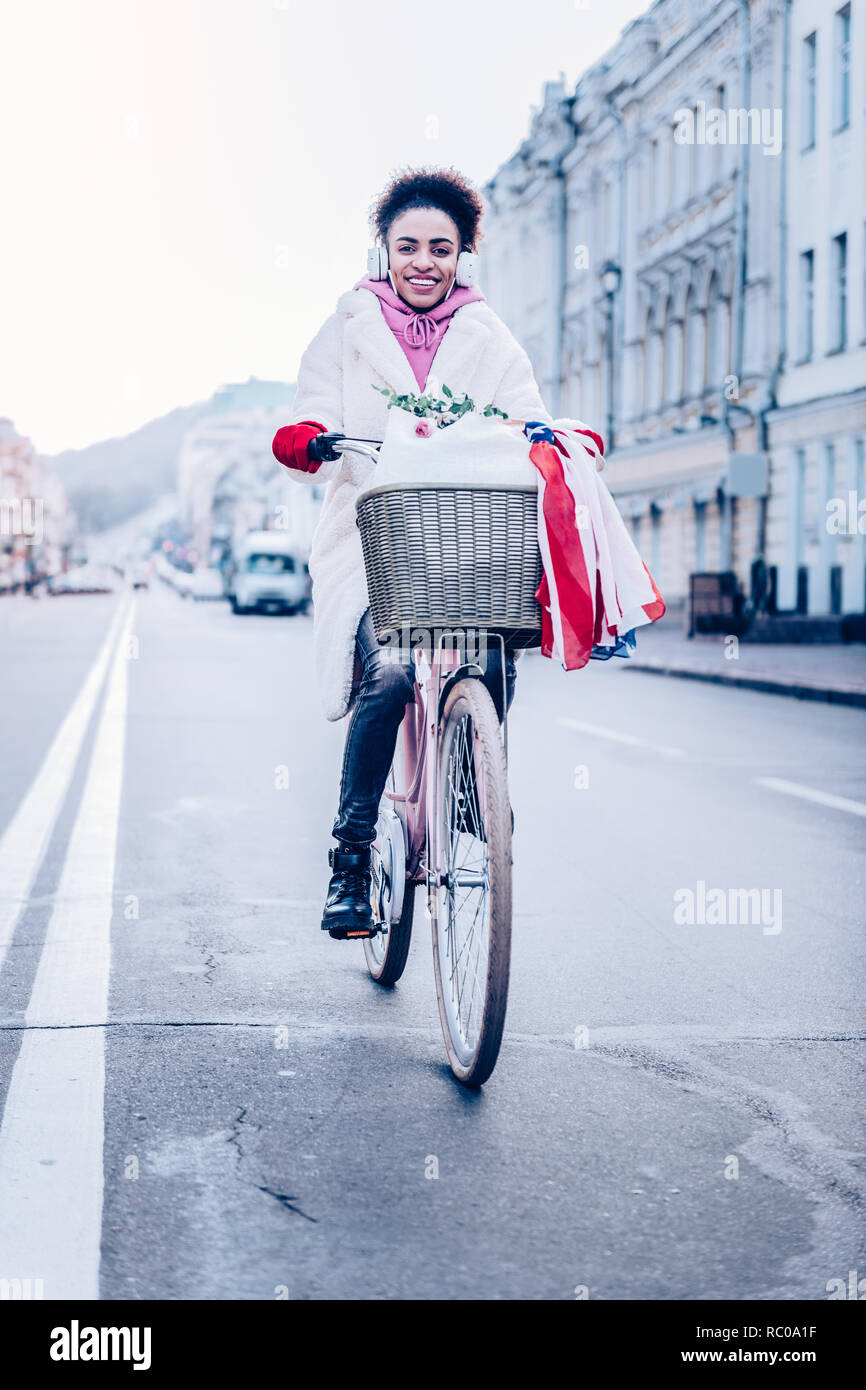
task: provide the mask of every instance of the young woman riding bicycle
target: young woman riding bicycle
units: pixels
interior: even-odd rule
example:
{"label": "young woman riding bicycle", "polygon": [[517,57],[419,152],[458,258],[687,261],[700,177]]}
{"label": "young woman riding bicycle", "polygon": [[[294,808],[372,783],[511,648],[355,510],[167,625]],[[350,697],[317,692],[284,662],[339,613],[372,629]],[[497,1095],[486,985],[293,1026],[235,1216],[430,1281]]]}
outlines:
{"label": "young woman riding bicycle", "polygon": [[[329,482],[308,566],[313,582],[315,665],[325,717],[336,721],[352,710],[346,737],[338,809],[332,832],[337,844],[328,857],[333,868],[321,925],[335,939],[370,938],[377,929],[371,905],[371,855],[380,804],[407,703],[413,699],[415,673],[411,658],[398,662],[378,645],[371,618],[355,504],[374,464],[355,453],[336,454],[316,437],[335,432],[357,439],[382,440],[388,420],[386,398],[373,386],[403,392],[423,391],[430,370],[458,396],[465,392],[480,406],[492,404],[522,424],[525,420],[553,422],[542,401],[527,354],[488,304],[475,282],[483,205],[476,190],[456,171],[419,169],[396,176],[374,204],[371,221],[380,249],[373,258],[388,279],[363,278],[344,295],[301,357],[292,423],[278,430],[272,451],[298,481]],[[502,649],[488,648],[484,680],[503,719]],[[515,660],[505,653],[505,707],[510,706],[515,684]]]}

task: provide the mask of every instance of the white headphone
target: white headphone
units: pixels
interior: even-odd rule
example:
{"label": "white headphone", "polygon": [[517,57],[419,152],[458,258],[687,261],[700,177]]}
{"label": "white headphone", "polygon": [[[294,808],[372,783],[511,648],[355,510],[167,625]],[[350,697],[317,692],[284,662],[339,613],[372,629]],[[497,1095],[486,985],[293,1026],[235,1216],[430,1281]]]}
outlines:
{"label": "white headphone", "polygon": [[[479,271],[479,255],[466,251],[461,251],[458,256],[455,276],[448,294],[456,287],[469,287],[478,283]],[[370,279],[379,281],[390,277],[388,251],[386,246],[378,245],[369,249],[367,255],[367,272]]]}

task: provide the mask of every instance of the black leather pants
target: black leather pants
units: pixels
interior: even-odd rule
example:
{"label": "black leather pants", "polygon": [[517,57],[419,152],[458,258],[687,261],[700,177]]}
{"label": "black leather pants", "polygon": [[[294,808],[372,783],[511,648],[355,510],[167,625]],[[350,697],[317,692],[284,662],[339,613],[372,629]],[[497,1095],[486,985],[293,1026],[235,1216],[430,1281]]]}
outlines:
{"label": "black leather pants", "polygon": [[[397,735],[407,704],[414,696],[414,665],[409,652],[396,653],[378,644],[369,608],[362,617],[356,637],[356,649],[361,662],[361,677],[347,731],[343,761],[339,808],[332,832],[336,839],[347,845],[367,846],[374,840],[379,807],[395,751]],[[502,720],[502,696],[501,649],[492,638],[487,651],[484,682],[491,694],[498,714]],[[510,708],[516,681],[516,668],[513,654],[505,652],[506,708]]]}

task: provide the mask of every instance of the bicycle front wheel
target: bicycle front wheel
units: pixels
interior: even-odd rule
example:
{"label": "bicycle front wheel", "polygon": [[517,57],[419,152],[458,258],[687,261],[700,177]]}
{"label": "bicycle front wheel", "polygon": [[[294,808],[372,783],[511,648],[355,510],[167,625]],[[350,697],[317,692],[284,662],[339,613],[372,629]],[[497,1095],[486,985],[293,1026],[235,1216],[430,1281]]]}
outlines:
{"label": "bicycle front wheel", "polygon": [[511,874],[511,824],[505,756],[500,726],[491,696],[480,680],[472,678],[457,682],[448,695],[443,713],[440,741],[438,803],[435,809],[436,853],[431,898],[434,963],[438,1005],[449,1062],[454,1076],[466,1086],[478,1087],[488,1079],[496,1063],[502,1038],[507,1002],[510,965],[512,895]]}

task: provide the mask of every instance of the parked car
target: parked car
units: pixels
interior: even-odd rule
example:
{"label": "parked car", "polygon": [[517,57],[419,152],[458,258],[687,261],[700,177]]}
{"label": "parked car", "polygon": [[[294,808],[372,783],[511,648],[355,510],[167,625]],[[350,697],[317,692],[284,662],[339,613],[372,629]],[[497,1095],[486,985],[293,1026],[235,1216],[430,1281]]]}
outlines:
{"label": "parked car", "polygon": [[187,578],[189,582],[186,592],[188,596],[196,600],[221,600],[225,598],[225,593],[222,574],[218,569],[210,567],[203,567],[193,571]]}
{"label": "parked car", "polygon": [[256,611],[295,613],[309,603],[305,551],[288,536],[278,531],[251,531],[235,544],[227,571],[226,588],[233,612],[242,614]]}
{"label": "parked car", "polygon": [[154,561],[154,570],[157,576],[182,596],[189,596],[191,574],[172,564],[164,553],[158,552]]}
{"label": "parked car", "polygon": [[62,573],[54,575],[47,581],[47,588],[52,595],[82,593],[103,593],[114,592],[118,586],[118,579],[113,566],[95,562],[89,562]]}

